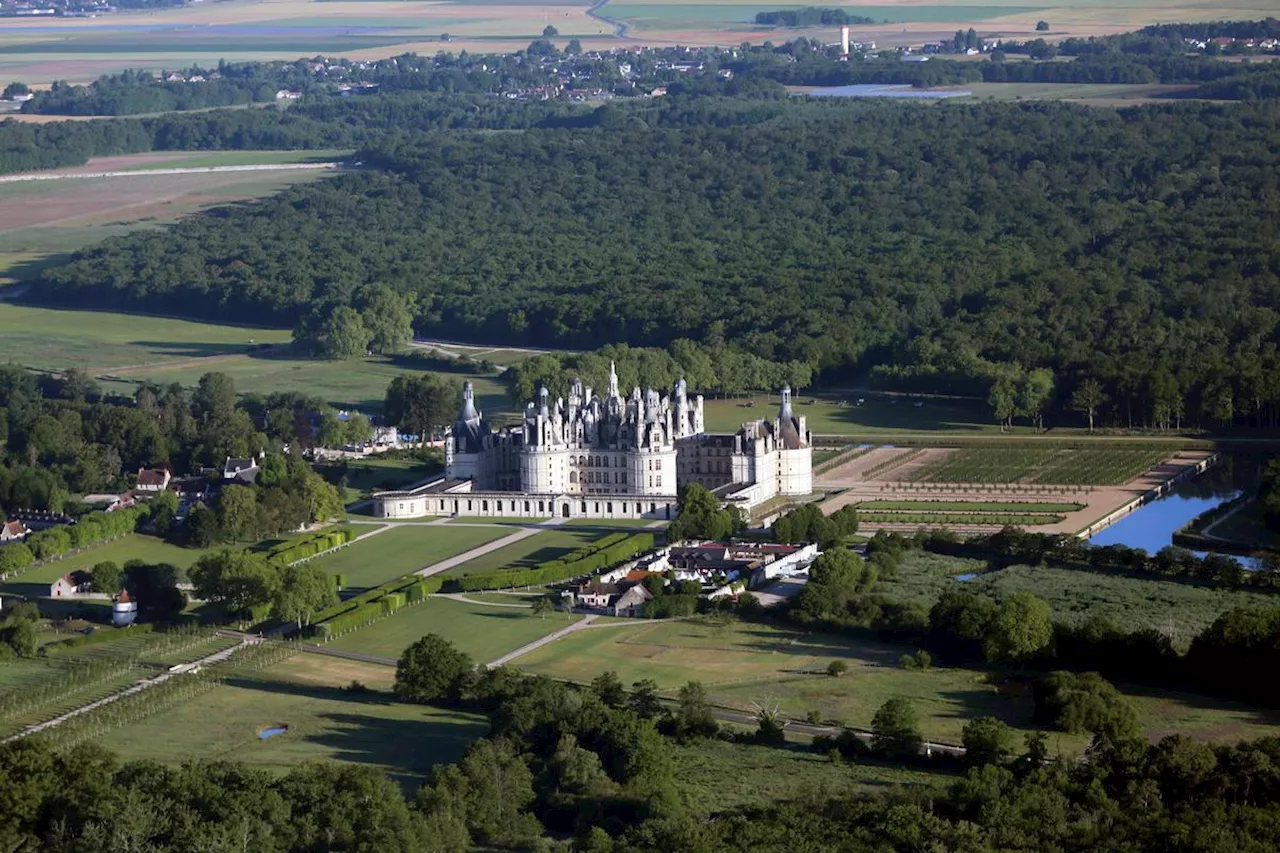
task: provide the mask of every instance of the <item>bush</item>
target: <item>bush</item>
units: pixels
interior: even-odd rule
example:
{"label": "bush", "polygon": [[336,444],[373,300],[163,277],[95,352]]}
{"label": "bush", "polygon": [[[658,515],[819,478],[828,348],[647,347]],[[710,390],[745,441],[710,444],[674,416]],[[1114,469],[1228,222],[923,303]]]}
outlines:
{"label": "bush", "polygon": [[844,661],[836,660],[829,663],[826,669],[826,674],[831,677],[839,677],[845,674],[848,670],[848,666]]}
{"label": "bush", "polygon": [[1032,685],[1035,705],[1034,720],[1070,733],[1088,733],[1105,736],[1113,741],[1137,736],[1139,729],[1137,714],[1121,693],[1098,673],[1076,673],[1058,670],[1039,679]]}

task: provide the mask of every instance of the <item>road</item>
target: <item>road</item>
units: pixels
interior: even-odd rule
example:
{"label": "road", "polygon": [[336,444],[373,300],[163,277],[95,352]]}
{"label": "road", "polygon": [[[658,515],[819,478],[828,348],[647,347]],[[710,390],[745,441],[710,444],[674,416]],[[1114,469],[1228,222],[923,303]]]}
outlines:
{"label": "road", "polygon": [[163,672],[151,678],[140,681],[126,689],[72,710],[52,719],[28,727],[0,742],[4,744],[58,725],[70,719],[163,683],[177,676],[186,674],[193,669],[225,660],[237,651],[247,646],[261,642],[260,638],[243,635],[237,635],[242,638],[239,644],[206,656],[188,664],[188,669],[181,672]]}
{"label": "road", "polygon": [[32,173],[0,176],[0,183],[14,183],[38,181],[51,181],[96,178],[139,177],[230,172],[313,170],[331,170],[343,168],[344,164],[336,162],[314,163],[262,164],[200,167],[176,167],[168,168],[57,174]]}

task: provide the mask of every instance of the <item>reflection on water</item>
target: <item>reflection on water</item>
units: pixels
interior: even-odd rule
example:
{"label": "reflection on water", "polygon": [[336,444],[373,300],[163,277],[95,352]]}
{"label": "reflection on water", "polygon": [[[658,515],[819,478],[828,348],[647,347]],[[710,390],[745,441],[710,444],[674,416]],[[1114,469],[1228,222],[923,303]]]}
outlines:
{"label": "reflection on water", "polygon": [[1096,545],[1120,544],[1154,553],[1171,544],[1173,533],[1200,514],[1257,487],[1265,458],[1249,454],[1223,454],[1222,461],[1199,476],[1180,484],[1169,494],[1141,508],[1090,538],[1090,543]]}

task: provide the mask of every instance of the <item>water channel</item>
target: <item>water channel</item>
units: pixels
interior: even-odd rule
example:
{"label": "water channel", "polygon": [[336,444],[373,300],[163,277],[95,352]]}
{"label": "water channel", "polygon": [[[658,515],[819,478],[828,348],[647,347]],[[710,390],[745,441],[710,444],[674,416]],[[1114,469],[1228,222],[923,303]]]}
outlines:
{"label": "water channel", "polygon": [[1171,544],[1174,533],[1198,515],[1257,487],[1265,458],[1251,454],[1224,453],[1220,462],[1196,477],[1179,484],[1168,494],[1146,505],[1091,537],[1090,543],[1096,545],[1118,544],[1143,549],[1152,554]]}

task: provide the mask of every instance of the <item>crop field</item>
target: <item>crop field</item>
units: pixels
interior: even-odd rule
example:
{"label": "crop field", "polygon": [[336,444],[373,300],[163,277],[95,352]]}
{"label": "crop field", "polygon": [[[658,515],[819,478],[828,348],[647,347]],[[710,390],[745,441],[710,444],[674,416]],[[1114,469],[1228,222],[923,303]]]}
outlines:
{"label": "crop field", "polygon": [[913,471],[908,478],[914,482],[937,483],[994,483],[998,484],[1029,483],[1040,485],[1097,486],[1122,485],[1150,470],[1172,455],[1167,447],[1096,447],[1078,448],[1024,447],[973,447],[956,449],[940,459]]}
{"label": "crop field", "polygon": [[495,527],[452,527],[440,526],[398,526],[354,542],[333,553],[314,560],[310,563],[327,573],[344,575],[348,589],[369,588],[410,573],[504,536],[508,531]]}
{"label": "crop field", "polygon": [[602,534],[596,530],[580,528],[554,528],[538,533],[476,558],[446,572],[445,576],[454,577],[509,568],[525,568],[556,559],[600,538]]}
{"label": "crop field", "polygon": [[[300,653],[288,660],[252,674],[231,676],[222,684],[170,710],[112,730],[98,739],[103,745],[132,759],[149,759],[173,765],[190,760],[230,760],[282,773],[308,760],[334,760],[375,766],[402,780],[424,776],[434,764],[456,761],[470,742],[484,733],[488,722],[476,715],[394,702],[387,688],[394,671],[387,667]],[[264,741],[258,737],[263,728],[288,725],[288,731]],[[368,692],[345,690],[353,680],[363,682]]]}
{"label": "crop field", "polygon": [[1051,503],[1030,501],[1022,502],[1016,501],[994,502],[987,501],[901,500],[872,500],[857,504],[858,511],[899,511],[938,512],[959,511],[973,513],[1042,513],[1071,512],[1081,509],[1084,505],[1077,503]]}
{"label": "crop field", "polygon": [[[331,171],[294,169],[176,174],[142,174],[114,177],[78,177],[71,179],[3,182],[0,186],[0,283],[30,280],[45,266],[79,249],[131,231],[161,226],[210,207],[271,195],[294,184],[320,179]],[[190,157],[180,153],[132,155],[94,159],[86,166],[46,174],[82,174],[107,171],[132,171],[141,173],[157,168],[232,165],[286,164],[309,160],[317,152],[230,152],[218,153],[190,152]],[[346,152],[324,152],[336,156]]]}
{"label": "crop field", "polygon": [[[535,615],[527,604],[514,599],[508,604],[468,602],[434,596],[421,603],[405,608],[388,617],[329,642],[327,647],[396,659],[403,650],[426,634],[436,633],[448,640],[478,663],[488,662],[570,624],[581,617],[563,613]],[[585,633],[608,633],[615,629],[594,629]]]}

